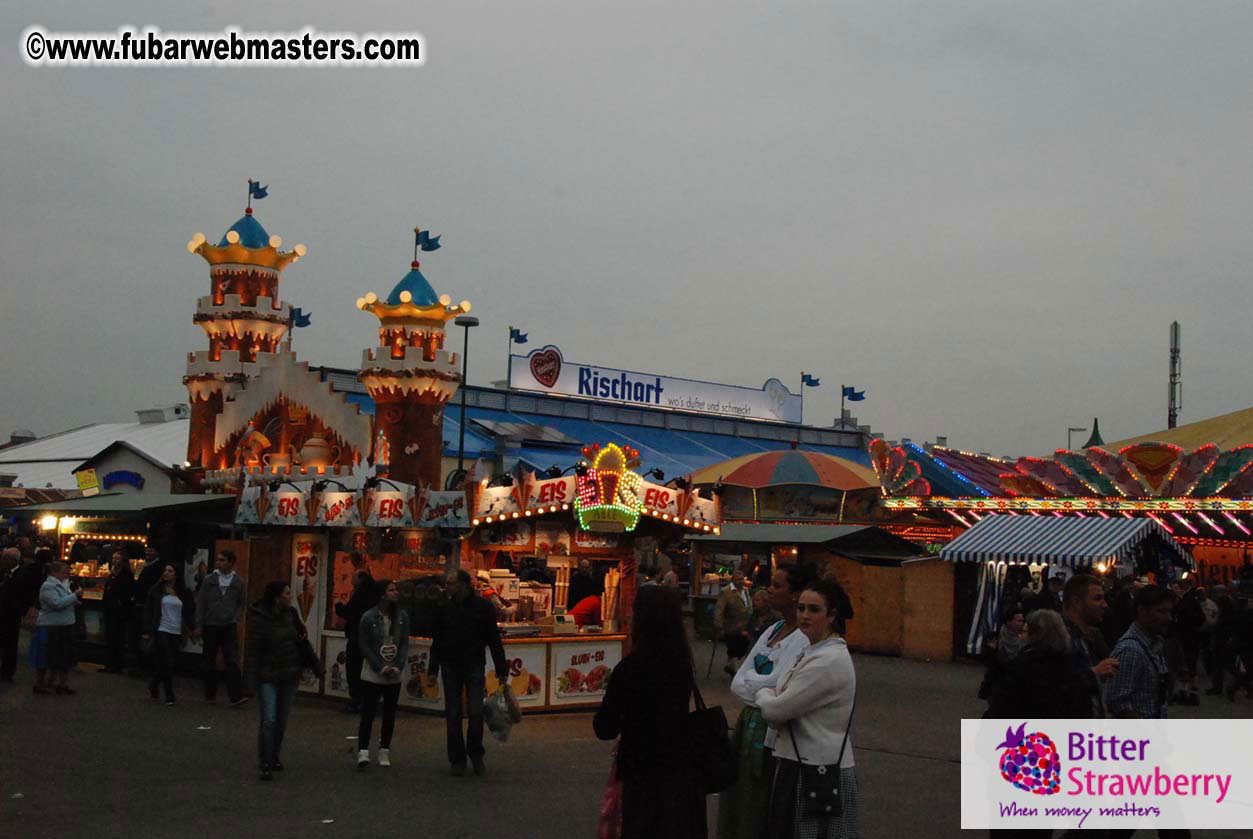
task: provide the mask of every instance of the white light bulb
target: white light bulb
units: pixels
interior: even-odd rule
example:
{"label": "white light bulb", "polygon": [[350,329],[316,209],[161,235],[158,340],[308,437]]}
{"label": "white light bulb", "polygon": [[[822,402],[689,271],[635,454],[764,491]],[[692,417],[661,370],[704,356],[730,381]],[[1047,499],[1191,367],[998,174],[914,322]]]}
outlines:
{"label": "white light bulb", "polygon": [[369,292],[365,297],[366,302],[370,305],[378,301],[378,296],[373,292]]}
{"label": "white light bulb", "polygon": [[192,240],[187,243],[187,250],[191,253],[195,253],[198,246],[194,240]]}
{"label": "white light bulb", "polygon": [[471,309],[471,303],[467,300],[462,300],[460,303],[460,307],[463,312],[468,313]]}
{"label": "white light bulb", "polygon": [[403,290],[399,295],[401,302],[406,303],[410,303],[413,298],[412,293],[408,290]]}
{"label": "white light bulb", "polygon": [[363,297],[357,298],[356,304],[359,309],[364,309],[367,304],[367,300]]}
{"label": "white light bulb", "polygon": [[451,304],[451,298],[449,294],[444,294],[439,297],[440,304],[446,307]]}
{"label": "white light bulb", "polygon": [[235,244],[239,242],[240,237],[238,232],[234,230],[227,231],[226,238],[227,242],[231,244]]}
{"label": "white light bulb", "polygon": [[307,247],[303,243],[299,243],[292,248],[298,257],[302,257],[306,255],[307,251]]}
{"label": "white light bulb", "polygon": [[282,243],[281,237],[277,235],[272,235],[269,239],[269,245],[276,249],[280,247]]}

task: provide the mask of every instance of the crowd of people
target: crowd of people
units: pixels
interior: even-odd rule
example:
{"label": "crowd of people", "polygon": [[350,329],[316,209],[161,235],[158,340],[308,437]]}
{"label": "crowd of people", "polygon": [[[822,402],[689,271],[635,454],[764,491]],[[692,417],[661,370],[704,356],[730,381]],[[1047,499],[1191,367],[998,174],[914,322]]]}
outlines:
{"label": "crowd of people", "polygon": [[[718,839],[858,835],[858,793],[851,734],[857,690],[856,673],[843,634],[853,612],[848,596],[830,573],[814,579],[794,565],[777,567],[767,580],[755,571],[751,588],[738,570],[718,596],[713,616],[716,632],[727,651],[731,691],[744,705],[730,738],[736,781],[719,796]],[[1023,591],[987,648],[988,667],[980,690],[989,718],[1165,718],[1169,704],[1196,704],[1200,675],[1209,679],[1209,694],[1251,692],[1248,672],[1253,659],[1253,602],[1240,587],[1202,587],[1186,577],[1165,588],[1145,578],[1117,580],[1082,574],[1048,580],[1042,592]],[[223,680],[230,705],[238,707],[253,693],[258,705],[258,765],[264,781],[283,771],[282,748],[302,672],[321,669],[286,582],[271,582],[251,605],[231,552],[219,551],[214,568],[189,592],[177,567],[150,548],[137,577],[122,552],[114,552],[102,599],[107,674],[124,672],[131,651],[144,669],[151,698],[173,705],[175,663],[186,638],[202,642],[204,699],[212,703]],[[704,767],[693,765],[688,721],[693,697],[700,698],[678,590],[660,575],[635,595],[630,651],[613,671],[592,725],[598,738],[618,740],[602,821],[614,821],[608,834],[624,837],[706,837]],[[434,636],[427,677],[442,679],[450,773],[484,775],[484,670],[489,656],[500,683],[508,680],[496,605],[468,572],[458,569],[446,578],[443,598],[427,630]],[[394,580],[374,580],[362,569],[353,576],[353,595],[335,609],[345,623],[350,712],[359,715],[356,767],[391,767],[397,705],[409,640],[416,628]],[[0,556],[7,573],[0,588],[0,680],[13,681],[17,665],[17,637],[24,616],[32,615],[30,655],[36,694],[72,695],[75,613],[83,596],[52,552],[7,549]],[[571,577],[570,605],[599,596],[586,564]],[[239,624],[247,619],[247,655],[238,654]]]}
{"label": "crowd of people", "polygon": [[1210,682],[1207,695],[1225,694],[1233,702],[1241,688],[1250,696],[1249,668],[1253,661],[1253,602],[1239,587],[1215,586],[1209,591],[1189,575],[1164,587],[1143,576],[1112,580],[1080,573],[1067,580],[1055,576],[1039,596],[1028,591],[1005,610],[999,634],[987,644],[988,667],[979,695],[989,702],[988,717],[1023,716],[1077,718],[1105,716],[1163,718],[1170,704],[1198,706],[1201,670]]}

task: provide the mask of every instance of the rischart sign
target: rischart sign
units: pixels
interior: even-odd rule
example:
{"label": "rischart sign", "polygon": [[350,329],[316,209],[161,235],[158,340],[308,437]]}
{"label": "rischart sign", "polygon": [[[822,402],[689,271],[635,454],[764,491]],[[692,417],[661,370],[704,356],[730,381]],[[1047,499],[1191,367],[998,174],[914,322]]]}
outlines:
{"label": "rischart sign", "polygon": [[791,393],[779,379],[770,379],[759,389],[635,372],[566,361],[557,346],[549,345],[523,356],[511,355],[509,361],[510,388],[559,396],[579,397],[707,414],[733,418],[746,418],[795,423],[801,421],[801,396]]}
{"label": "rischart sign", "polygon": [[1253,719],[1195,720],[1096,719],[1088,720],[966,720],[961,720],[961,829],[1026,830],[1054,828],[1149,830],[1248,828],[1253,803]]}

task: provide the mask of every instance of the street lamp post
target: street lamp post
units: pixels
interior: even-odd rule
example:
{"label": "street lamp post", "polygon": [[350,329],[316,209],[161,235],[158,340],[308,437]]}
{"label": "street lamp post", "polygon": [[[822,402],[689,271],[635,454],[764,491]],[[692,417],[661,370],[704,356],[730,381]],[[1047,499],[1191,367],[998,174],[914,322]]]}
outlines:
{"label": "street lamp post", "polygon": [[1072,434],[1078,432],[1085,432],[1088,430],[1084,427],[1068,427],[1068,441],[1067,450],[1072,451]]}
{"label": "street lamp post", "polygon": [[464,483],[464,473],[463,469],[464,453],[466,394],[468,362],[468,337],[469,329],[479,325],[479,318],[469,315],[462,315],[455,319],[454,324],[464,328],[462,383],[461,390],[459,428],[458,472],[462,474]]}

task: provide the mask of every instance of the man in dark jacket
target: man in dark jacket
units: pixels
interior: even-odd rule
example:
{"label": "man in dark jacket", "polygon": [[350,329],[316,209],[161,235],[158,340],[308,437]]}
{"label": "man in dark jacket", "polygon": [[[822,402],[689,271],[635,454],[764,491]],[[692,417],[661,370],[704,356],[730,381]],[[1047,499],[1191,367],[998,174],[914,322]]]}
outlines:
{"label": "man in dark jacket", "polygon": [[130,622],[133,613],[135,580],[128,561],[121,550],[112,552],[110,574],[104,585],[102,604],[108,653],[108,665],[100,672],[109,673],[122,673]]}
{"label": "man in dark jacket", "polygon": [[[132,625],[137,629],[144,625],[145,619],[146,598],[148,594],[161,578],[165,564],[160,557],[156,547],[148,544],[145,548],[145,562],[136,578],[134,590],[134,614]],[[151,667],[151,653],[144,651],[139,631],[135,631],[131,637],[133,657],[140,667],[131,675],[142,675]]]}
{"label": "man in dark jacket", "polygon": [[1084,717],[1103,717],[1102,682],[1112,676],[1117,668],[1117,662],[1109,656],[1109,649],[1100,630],[1108,607],[1103,586],[1099,579],[1086,574],[1076,574],[1070,578],[1063,590],[1063,621],[1069,635],[1069,661],[1087,690],[1090,703],[1089,713]]}
{"label": "man in dark jacket", "polygon": [[[494,608],[491,603],[476,594],[469,573],[459,569],[448,575],[449,599],[442,610],[433,640],[429,668],[431,676],[442,673],[447,729],[447,752],[453,776],[464,775],[468,755],[476,775],[484,775],[483,708],[485,688],[485,648],[490,648],[497,677],[502,684],[507,684],[508,669]],[[468,726],[463,739],[461,701],[463,689],[466,695]]]}
{"label": "man in dark jacket", "polygon": [[[20,562],[0,588],[0,682],[13,682],[16,671],[18,644],[22,617],[36,604],[45,573],[30,552],[21,552]],[[8,548],[6,552],[18,553],[18,548]]]}
{"label": "man in dark jacket", "polygon": [[351,701],[345,708],[345,713],[359,713],[361,709],[361,681],[360,677],[363,660],[362,652],[359,643],[359,629],[362,616],[379,601],[375,588],[374,580],[368,571],[363,569],[355,572],[353,576],[353,592],[346,604],[335,604],[336,615],[345,621],[344,631],[346,642],[346,673]]}
{"label": "man in dark jacket", "polygon": [[203,580],[196,597],[196,611],[197,629],[203,640],[204,676],[205,699],[210,703],[216,700],[218,674],[216,660],[220,650],[224,663],[229,703],[232,707],[239,707],[247,701],[243,695],[238,646],[238,623],[243,618],[246,602],[246,586],[235,570],[236,556],[232,551],[222,550],[216,558],[216,569]]}

